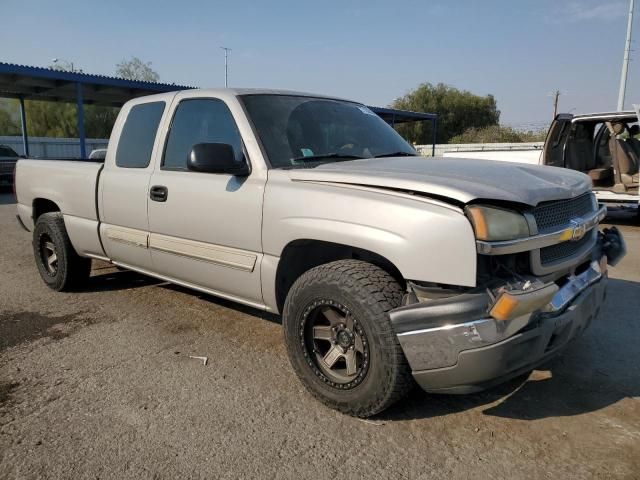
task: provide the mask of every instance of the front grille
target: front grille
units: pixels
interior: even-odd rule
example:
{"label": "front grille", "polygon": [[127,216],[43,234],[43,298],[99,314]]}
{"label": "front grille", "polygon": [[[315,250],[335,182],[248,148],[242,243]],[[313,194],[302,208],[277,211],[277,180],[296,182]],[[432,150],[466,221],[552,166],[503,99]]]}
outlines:
{"label": "front grille", "polygon": [[538,232],[541,234],[548,233],[570,225],[570,221],[577,217],[581,217],[594,211],[591,195],[590,193],[586,193],[578,197],[572,199],[548,202],[544,202],[534,208],[532,212],[537,224]]}
{"label": "front grille", "polygon": [[594,238],[594,231],[592,230],[586,234],[583,238],[577,241],[568,241],[540,249],[540,261],[543,266],[547,266],[579,254],[586,250],[588,245],[592,243]]}

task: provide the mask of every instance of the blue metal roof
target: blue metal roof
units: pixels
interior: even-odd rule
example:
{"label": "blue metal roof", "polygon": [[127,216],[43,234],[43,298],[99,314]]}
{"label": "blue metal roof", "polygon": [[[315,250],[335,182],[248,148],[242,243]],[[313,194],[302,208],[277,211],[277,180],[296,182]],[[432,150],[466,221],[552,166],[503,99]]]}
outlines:
{"label": "blue metal roof", "polygon": [[382,107],[372,107],[369,108],[389,123],[402,123],[416,121],[433,121],[437,119],[437,114],[402,110]]}
{"label": "blue metal roof", "polygon": [[152,94],[194,88],[190,86],[125,79],[116,77],[65,71],[47,68],[4,63],[0,62],[0,96],[34,99],[75,102],[77,98],[76,86],[81,83],[84,103],[118,106],[135,97]]}

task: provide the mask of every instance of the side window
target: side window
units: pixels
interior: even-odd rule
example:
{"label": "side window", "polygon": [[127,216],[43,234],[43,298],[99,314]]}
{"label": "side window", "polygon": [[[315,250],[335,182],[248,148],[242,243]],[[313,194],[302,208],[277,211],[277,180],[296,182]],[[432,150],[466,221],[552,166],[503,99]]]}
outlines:
{"label": "side window", "polygon": [[223,101],[215,99],[188,99],[180,102],[175,112],[172,122],[165,149],[162,168],[172,170],[182,170],[186,169],[187,158],[193,146],[199,143],[224,143],[229,144],[233,147],[237,159],[241,159],[242,151],[242,142],[241,137],[231,113],[227,106]]}
{"label": "side window", "polygon": [[130,168],[146,168],[150,163],[153,146],[158,128],[165,106],[165,102],[152,102],[133,106],[129,112],[122,130],[120,136],[116,153],[116,165],[119,167]]}

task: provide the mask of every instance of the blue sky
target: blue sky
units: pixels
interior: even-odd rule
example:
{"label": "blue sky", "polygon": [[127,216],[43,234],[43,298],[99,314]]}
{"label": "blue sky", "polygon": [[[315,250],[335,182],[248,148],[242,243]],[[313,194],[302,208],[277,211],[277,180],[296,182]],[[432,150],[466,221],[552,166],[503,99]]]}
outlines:
{"label": "blue sky", "polygon": [[[560,110],[580,112],[615,109],[626,28],[628,0],[561,0],[481,1],[400,0],[248,1],[240,0],[167,2],[160,0],[82,0],[1,0],[3,25],[0,31],[0,61],[47,66],[54,57],[72,61],[86,72],[112,75],[118,62],[133,55],[151,63],[164,81],[206,87],[224,84],[222,45],[231,47],[230,86],[284,88],[337,95],[376,105],[386,105],[422,82],[442,82],[480,94],[494,93],[505,124],[542,123],[551,117],[551,91],[561,89]],[[637,61],[632,61],[626,103],[640,102],[640,74]]]}

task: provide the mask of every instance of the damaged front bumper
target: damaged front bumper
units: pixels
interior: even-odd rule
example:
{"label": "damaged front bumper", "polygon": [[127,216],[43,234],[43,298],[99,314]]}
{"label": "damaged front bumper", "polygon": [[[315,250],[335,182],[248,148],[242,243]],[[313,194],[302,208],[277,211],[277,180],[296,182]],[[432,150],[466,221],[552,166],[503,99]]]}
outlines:
{"label": "damaged front bumper", "polygon": [[513,297],[518,304],[514,316],[502,316],[495,314],[498,298],[489,291],[462,294],[451,297],[411,304],[391,311],[389,315],[398,338],[418,384],[426,391],[446,393],[469,393],[487,388],[529,371],[552,356],[571,340],[579,336],[599,313],[606,294],[607,264],[615,265],[625,253],[624,240],[615,228],[602,233],[589,265],[578,274],[567,277],[563,283],[552,282],[519,292]]}

